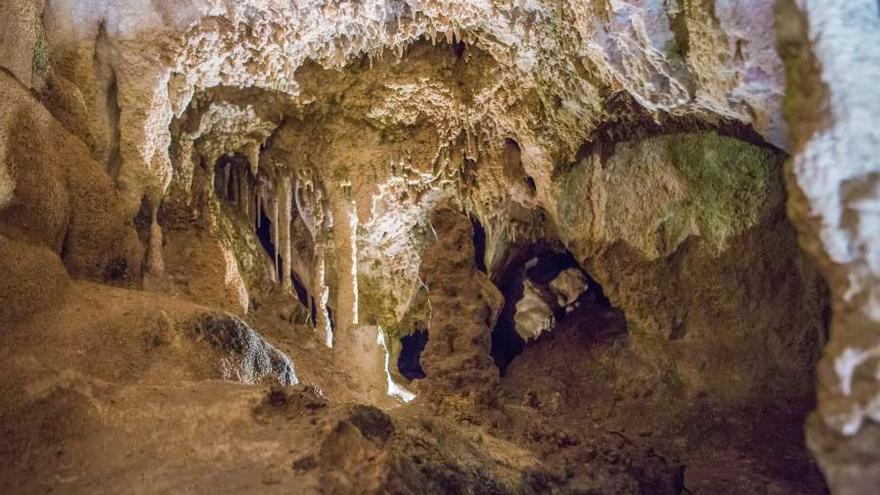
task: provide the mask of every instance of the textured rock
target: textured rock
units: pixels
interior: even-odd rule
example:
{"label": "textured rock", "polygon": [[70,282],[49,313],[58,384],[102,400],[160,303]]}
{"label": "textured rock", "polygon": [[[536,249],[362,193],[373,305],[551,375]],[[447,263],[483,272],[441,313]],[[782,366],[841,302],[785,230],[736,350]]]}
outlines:
{"label": "textured rock", "polygon": [[0,66],[27,88],[32,88],[34,81],[34,75],[40,76],[40,71],[45,70],[48,63],[48,47],[43,29],[41,16],[44,0],[11,0],[0,6],[0,54]]}
{"label": "textured rock", "polygon": [[790,214],[800,230],[803,247],[817,259],[829,283],[835,311],[831,326],[831,337],[819,368],[819,405],[808,430],[810,443],[835,493],[871,493],[880,483],[880,471],[876,468],[880,455],[877,440],[880,387],[876,375],[876,357],[880,348],[880,319],[877,302],[880,273],[878,266],[876,206],[880,192],[877,188],[877,145],[880,135],[875,122],[880,103],[869,83],[878,77],[880,22],[876,2],[867,1],[782,2],[778,22],[789,81],[786,108],[791,130],[794,154],[789,167]]}
{"label": "textured rock", "polygon": [[[640,6],[624,2],[555,4],[533,3],[501,12],[488,2],[432,2],[424,5],[405,2],[330,5],[227,2],[216,4],[168,1],[127,7],[113,17],[97,4],[86,10],[64,3],[51,3],[49,37],[56,51],[72,55],[69,64],[89,66],[90,62],[76,60],[87,55],[78,45],[94,46],[101,32],[114,51],[108,63],[119,87],[121,180],[128,187],[134,208],[142,191],[158,200],[171,178],[168,124],[187,105],[195,90],[217,86],[256,87],[299,96],[300,84],[290,76],[310,58],[330,67],[341,67],[363,52],[377,58],[386,47],[401,54],[406,45],[420,38],[461,40],[487,51],[504,68],[499,87],[485,93],[469,120],[485,136],[521,131],[528,114],[495,122],[489,117],[512,107],[515,101],[536,98],[556,106],[543,110],[550,121],[548,137],[556,140],[570,155],[601,114],[601,92],[625,90],[647,109],[712,114],[751,122],[753,107],[757,127],[778,143],[784,138],[778,126],[781,66],[775,54],[768,1],[720,2],[705,5],[652,2]],[[79,84],[88,85],[93,75],[84,73]],[[424,90],[405,86],[399,89],[411,93]],[[77,33],[92,33],[94,38],[77,38]],[[92,107],[93,119],[103,109]],[[161,45],[163,54],[152,51]]]}
{"label": "textured rock", "polygon": [[542,298],[543,294],[528,280],[523,283],[522,299],[516,302],[514,320],[515,327],[518,334],[522,339],[527,340],[535,338],[545,331],[549,330],[553,327],[554,321],[554,317],[553,312],[547,302]]}
{"label": "textured rock", "polygon": [[489,355],[491,330],[503,302],[503,297],[483,273],[476,270],[473,251],[471,225],[466,216],[447,204],[442,204],[432,213],[431,220],[438,239],[425,251],[421,274],[428,287],[432,310],[428,328],[429,338],[422,359],[427,381],[433,389],[479,395],[486,393],[498,381],[498,372]]}
{"label": "textured rock", "polygon": [[97,163],[92,160],[85,145],[65,130],[45,108],[6,74],[0,74],[0,95],[8,104],[0,109],[2,166],[10,186],[5,206],[0,212],[0,230],[14,233],[33,242],[41,242],[60,255],[71,274],[100,280],[129,280],[138,278],[141,270],[142,249],[131,221],[123,212],[118,192]]}
{"label": "textured rock", "polygon": [[225,379],[250,384],[260,383],[266,376],[273,376],[281,385],[290,385],[299,383],[289,358],[269,344],[244,322],[230,315],[204,315],[192,324],[194,334],[205,340],[223,353],[220,362],[221,375]]}
{"label": "textured rock", "polygon": [[0,306],[0,320],[4,331],[10,328],[20,320],[30,318],[41,310],[59,303],[65,295],[69,281],[63,266],[55,253],[44,246],[15,241],[0,234],[0,268],[5,275],[0,280],[0,296],[4,302]]}
{"label": "textured rock", "polygon": [[[300,202],[313,244],[300,263],[288,261],[316,296],[317,316],[330,344],[332,322],[341,330],[362,320],[405,333],[421,290],[415,278],[427,227],[426,214],[437,201],[437,190],[460,189],[482,217],[499,216],[510,189],[517,200],[533,208],[536,199],[550,205],[551,172],[557,164],[572,162],[583,144],[599,140],[604,124],[685,116],[706,126],[729,120],[750,123],[769,141],[785,147],[778,109],[781,95],[781,67],[774,48],[770,1],[700,3],[652,1],[640,5],[627,2],[532,3],[501,9],[488,2],[374,2],[341,4],[171,1],[109,9],[100,1],[78,9],[76,3],[50,2],[44,17],[57,80],[70,81],[65,94],[80,95],[85,107],[86,131],[74,130],[75,119],[58,117],[93,146],[93,153],[119,183],[132,217],[146,195],[148,204],[157,209],[167,190],[193,196],[190,175],[203,159],[209,168],[224,153],[246,155],[255,177],[259,169],[274,178],[313,171],[307,185],[323,195],[321,209],[311,201]],[[519,143],[518,186],[505,180],[499,146],[511,137]],[[147,266],[161,267],[155,238]],[[192,113],[198,121],[182,129],[176,124]],[[49,103],[56,115],[70,114],[65,105]],[[267,189],[267,207],[275,203],[277,187]],[[268,146],[272,160],[258,157],[259,146]],[[383,213],[391,207],[402,214],[390,221]],[[359,142],[358,149],[332,143]],[[350,125],[360,118],[368,127]]]}
{"label": "textured rock", "polygon": [[808,261],[799,253],[794,230],[784,220],[781,158],[773,151],[709,132],[657,136],[619,143],[607,156],[595,152],[569,172],[560,176],[556,212],[560,236],[603,288],[612,303],[625,312],[630,331],[659,367],[671,366],[670,373],[692,393],[710,391],[724,401],[761,400],[768,389],[781,393],[807,393],[812,385],[808,376],[799,376],[796,370],[815,364],[825,337],[823,282]]}

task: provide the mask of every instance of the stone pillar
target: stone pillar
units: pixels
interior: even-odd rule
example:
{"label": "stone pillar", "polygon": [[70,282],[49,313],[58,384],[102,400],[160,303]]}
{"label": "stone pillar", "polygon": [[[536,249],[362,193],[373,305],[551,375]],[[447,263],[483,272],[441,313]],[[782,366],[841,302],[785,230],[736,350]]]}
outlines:
{"label": "stone pillar", "polygon": [[432,310],[428,328],[429,338],[422,356],[422,364],[427,376],[424,381],[428,389],[447,393],[475,392],[478,397],[488,398],[499,379],[499,372],[490,354],[492,328],[503,303],[503,297],[487,276],[476,268],[471,221],[465,214],[449,204],[441,204],[433,211],[431,222],[438,239],[423,254],[420,274],[429,291],[428,295]]}

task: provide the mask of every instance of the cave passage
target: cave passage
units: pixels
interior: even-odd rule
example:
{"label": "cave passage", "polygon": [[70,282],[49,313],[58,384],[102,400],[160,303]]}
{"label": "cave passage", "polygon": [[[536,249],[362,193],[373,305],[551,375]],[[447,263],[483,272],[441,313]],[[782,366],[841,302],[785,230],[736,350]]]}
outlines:
{"label": "cave passage", "polygon": [[402,348],[398,360],[398,370],[407,380],[421,379],[427,376],[422,367],[420,361],[421,355],[426,345],[429,338],[427,330],[422,329],[401,337],[401,342]]}
{"label": "cave passage", "polygon": [[531,338],[539,338],[542,333],[551,331],[561,324],[578,326],[579,330],[588,331],[595,326],[588,323],[601,319],[601,315],[613,308],[602,290],[601,286],[586,273],[571,253],[565,250],[560,251],[545,245],[534,245],[520,249],[497,274],[494,281],[505,297],[505,303],[492,332],[490,352],[503,377],[514,358],[522,353],[528,343],[522,335],[526,330],[522,326],[534,321],[537,314],[540,325]]}

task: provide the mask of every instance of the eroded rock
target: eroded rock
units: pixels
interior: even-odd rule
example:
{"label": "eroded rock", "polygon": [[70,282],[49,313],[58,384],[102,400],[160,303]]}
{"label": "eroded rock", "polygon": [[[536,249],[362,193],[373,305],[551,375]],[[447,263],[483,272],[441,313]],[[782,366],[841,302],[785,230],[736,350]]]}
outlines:
{"label": "eroded rock", "polygon": [[290,359],[265,340],[243,321],[231,315],[209,315],[199,316],[192,324],[192,331],[199,337],[205,340],[221,352],[219,366],[222,378],[248,384],[254,384],[262,382],[269,375],[284,385],[297,384],[298,380],[295,373]]}

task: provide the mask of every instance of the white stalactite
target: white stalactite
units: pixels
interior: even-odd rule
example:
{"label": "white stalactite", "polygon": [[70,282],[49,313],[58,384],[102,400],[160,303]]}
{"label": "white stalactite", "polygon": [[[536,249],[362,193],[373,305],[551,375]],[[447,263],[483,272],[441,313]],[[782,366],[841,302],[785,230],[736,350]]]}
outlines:
{"label": "white stalactite", "polygon": [[238,209],[241,215],[250,223],[251,217],[250,218],[249,206],[251,201],[247,171],[240,168],[237,175],[238,195]]}
{"label": "white stalactite", "polygon": [[317,293],[319,294],[318,303],[318,316],[320,327],[325,331],[324,338],[325,345],[329,348],[333,348],[333,331],[328,308],[330,292],[329,294],[329,288],[326,284],[326,263],[324,250],[324,246],[319,244],[316,248],[317,282]]}
{"label": "white stalactite", "polygon": [[163,236],[161,228],[158,223],[157,219],[158,213],[158,204],[153,204],[151,211],[151,222],[147,263],[147,271],[152,275],[162,275],[164,272],[164,263],[162,254],[163,244]]}
{"label": "white stalactite", "polygon": [[278,179],[277,186],[277,196],[276,203],[280,203],[278,207],[279,213],[278,237],[279,241],[276,245],[276,259],[280,254],[281,262],[281,285],[286,290],[292,290],[292,280],[291,276],[292,264],[291,254],[292,255],[290,226],[292,218],[292,202],[291,177],[286,175]]}

